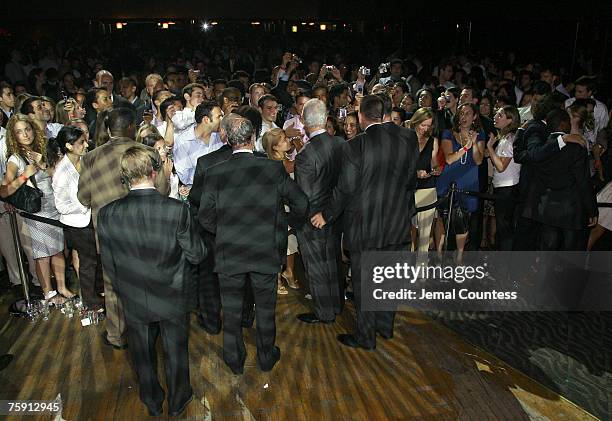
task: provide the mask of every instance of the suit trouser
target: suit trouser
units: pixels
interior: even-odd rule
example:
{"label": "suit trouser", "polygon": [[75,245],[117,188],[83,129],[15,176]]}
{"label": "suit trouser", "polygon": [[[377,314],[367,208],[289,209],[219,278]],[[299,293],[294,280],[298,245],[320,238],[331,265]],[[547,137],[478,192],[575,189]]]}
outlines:
{"label": "suit trouser", "polygon": [[320,320],[334,320],[336,315],[341,313],[340,291],[338,276],[337,257],[336,242],[338,241],[330,229],[325,236],[315,238],[311,238],[302,230],[298,230],[297,234],[299,247],[309,284],[312,297],[314,312]]}
{"label": "suit trouser", "polygon": [[[376,333],[389,337],[393,335],[393,328],[395,316],[395,310],[391,311],[362,311],[361,264],[360,260],[362,252],[351,250],[351,270],[357,317],[356,328],[357,326],[356,336],[360,345],[367,347],[374,347],[376,344]],[[399,251],[407,249],[407,245],[391,245],[378,249],[370,251]]]}
{"label": "suit trouser", "polygon": [[279,350],[275,346],[276,327],[275,322],[275,312],[277,284],[277,274],[265,274],[253,272],[233,275],[219,274],[222,304],[224,310],[223,339],[224,346],[223,353],[223,360],[235,371],[242,371],[246,357],[246,352],[241,323],[245,296],[248,285],[246,281],[250,280],[255,304],[257,358],[261,367],[264,368],[276,362],[280,356]]}
{"label": "suit trouser", "polygon": [[114,345],[120,346],[125,344],[125,337],[126,327],[122,305],[114,289],[114,287],[106,271],[103,271],[104,289],[106,313],[106,328],[108,341]]}
{"label": "suit trouser", "polygon": [[541,228],[540,249],[544,251],[586,251],[588,240],[588,233],[587,229],[579,230],[566,229],[543,224]]}
{"label": "suit trouser", "polygon": [[129,322],[128,336],[129,340],[129,349],[138,377],[140,398],[147,407],[154,409],[161,408],[164,398],[164,392],[160,385],[157,373],[157,363],[156,342],[161,330],[161,335],[164,353],[164,363],[168,396],[169,411],[178,410],[192,396],[192,389],[190,383],[188,345],[188,316],[184,315],[178,318],[145,324]]}
{"label": "suit trouser", "polygon": [[[533,219],[522,217],[518,217],[516,228],[514,235],[512,250],[515,251],[534,251],[539,249],[541,224]],[[515,211],[520,215],[522,211],[522,207],[520,207]]]}
{"label": "suit trouser", "polygon": [[96,274],[98,261],[95,240],[95,233],[92,224],[82,228],[71,227],[65,229],[65,235],[75,250],[77,250],[79,258],[79,281],[83,300],[86,306],[102,305],[102,301],[96,292]]}
{"label": "suit trouser", "polygon": [[[10,217],[8,213],[4,213],[4,206],[0,203],[0,237],[3,241],[0,241],[0,255],[4,256],[7,263],[7,269],[9,277],[9,281],[14,285],[19,285],[21,282],[17,257],[15,252],[15,248],[10,222]],[[29,270],[33,278],[33,283],[38,285],[38,280],[36,274],[35,265],[31,251],[31,239],[27,225],[23,221],[23,217],[16,215],[17,227],[20,237],[22,247],[27,257],[28,261]]]}
{"label": "suit trouser", "polygon": [[216,330],[221,328],[221,300],[219,282],[217,274],[213,272],[214,266],[214,258],[213,253],[209,251],[207,257],[199,264],[198,269],[199,274],[198,279],[198,317],[201,323],[211,330]]}
{"label": "suit trouser", "polygon": [[[209,251],[206,258],[198,266],[198,319],[207,329],[215,331],[221,328],[221,295],[218,274],[214,272],[214,242],[207,242],[207,247]],[[254,303],[252,291],[248,282],[248,286],[246,292],[243,309],[243,318],[242,322],[243,326],[252,326],[254,317]]]}

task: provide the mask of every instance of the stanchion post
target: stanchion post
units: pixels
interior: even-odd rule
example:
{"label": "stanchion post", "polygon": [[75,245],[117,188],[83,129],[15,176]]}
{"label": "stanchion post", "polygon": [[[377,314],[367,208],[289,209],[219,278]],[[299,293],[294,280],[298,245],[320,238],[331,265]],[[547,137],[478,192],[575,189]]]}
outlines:
{"label": "stanchion post", "polygon": [[445,235],[444,254],[446,255],[448,244],[452,214],[454,198],[455,193],[456,189],[456,182],[452,182],[449,189],[449,197],[448,212],[447,223],[445,228],[446,232]]}
{"label": "stanchion post", "polygon": [[15,212],[10,212],[9,216],[13,238],[14,247],[19,269],[19,274],[23,289],[24,296],[28,310],[31,304],[30,299],[28,280],[25,272],[23,263],[22,254],[22,247],[20,239],[18,226]]}

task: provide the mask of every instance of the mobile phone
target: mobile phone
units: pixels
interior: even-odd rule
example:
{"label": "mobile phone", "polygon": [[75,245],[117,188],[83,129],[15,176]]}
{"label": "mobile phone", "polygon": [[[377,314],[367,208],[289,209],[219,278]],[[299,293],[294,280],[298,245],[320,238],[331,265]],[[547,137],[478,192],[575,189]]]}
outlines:
{"label": "mobile phone", "polygon": [[357,84],[356,87],[357,92],[361,94],[363,94],[363,85],[359,84]]}
{"label": "mobile phone", "polygon": [[60,93],[64,101],[64,102],[68,100],[68,98],[64,90],[62,90],[61,93]]}
{"label": "mobile phone", "polygon": [[343,107],[344,108],[339,108],[339,118],[341,119],[346,118],[347,114],[347,109]]}

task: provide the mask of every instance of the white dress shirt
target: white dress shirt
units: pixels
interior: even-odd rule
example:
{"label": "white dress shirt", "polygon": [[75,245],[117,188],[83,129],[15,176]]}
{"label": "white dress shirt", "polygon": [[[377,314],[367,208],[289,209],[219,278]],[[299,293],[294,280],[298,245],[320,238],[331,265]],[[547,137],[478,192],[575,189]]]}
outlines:
{"label": "white dress shirt", "polygon": [[[594,99],[596,103],[595,107],[593,111],[595,123],[593,137],[596,138],[599,131],[607,127],[609,120],[608,110],[605,104],[591,96],[591,99]],[[571,105],[575,102],[576,98],[573,97],[565,101],[565,109]]]}
{"label": "white dress shirt", "polygon": [[262,122],[262,126],[261,131],[255,143],[255,151],[265,153],[265,150],[263,146],[262,140],[265,133],[275,128],[279,127],[273,122],[270,123],[264,120]]}
{"label": "white dress shirt", "polygon": [[45,135],[48,139],[57,137],[57,136],[63,125],[59,123],[47,123],[45,130]]}
{"label": "white dress shirt", "polygon": [[173,147],[173,152],[174,166],[181,182],[186,185],[191,186],[192,184],[198,158],[202,156],[215,151],[222,147],[224,143],[221,139],[218,132],[211,133],[208,143],[206,143],[200,139],[196,138],[194,130],[190,130],[191,136],[176,138]]}
{"label": "white dress shirt", "polygon": [[78,184],[80,175],[66,154],[57,165],[53,176],[52,183],[54,194],[55,206],[60,214],[59,221],[66,225],[74,227],[81,228],[88,226],[91,218],[91,212],[90,208],[83,206],[77,198]]}

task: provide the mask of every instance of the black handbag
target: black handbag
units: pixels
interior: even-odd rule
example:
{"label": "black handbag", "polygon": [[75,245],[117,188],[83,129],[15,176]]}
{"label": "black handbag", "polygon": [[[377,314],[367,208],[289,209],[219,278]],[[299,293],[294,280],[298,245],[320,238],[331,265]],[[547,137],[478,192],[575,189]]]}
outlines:
{"label": "black handbag", "polygon": [[[27,182],[23,184],[11,195],[4,200],[16,208],[31,214],[40,212],[42,205],[42,199],[43,193],[37,186],[35,179],[35,175],[33,175],[29,178],[34,187],[27,185]],[[28,163],[24,158],[24,162]]]}

